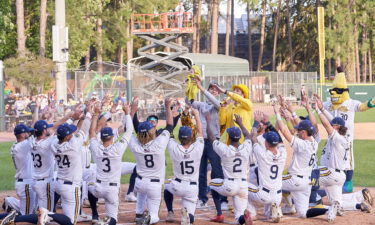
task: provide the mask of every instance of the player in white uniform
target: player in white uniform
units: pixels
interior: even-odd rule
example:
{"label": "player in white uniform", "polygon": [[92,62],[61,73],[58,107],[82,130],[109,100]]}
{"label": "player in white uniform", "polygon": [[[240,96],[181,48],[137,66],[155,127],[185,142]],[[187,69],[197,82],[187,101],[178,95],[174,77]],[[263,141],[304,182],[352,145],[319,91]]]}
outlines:
{"label": "player in white uniform", "polygon": [[193,224],[195,211],[198,198],[198,183],[200,163],[204,147],[204,143],[202,125],[200,120],[199,113],[195,108],[192,112],[196,122],[197,137],[195,142],[192,142],[193,133],[191,128],[187,126],[180,127],[178,136],[181,143],[180,145],[174,138],[169,139],[168,149],[173,165],[173,170],[174,178],[165,184],[164,197],[168,211],[167,222],[174,222],[173,201],[174,196],[180,196],[182,199],[182,213],[181,224],[184,225]]}
{"label": "player in white uniform", "polygon": [[[165,99],[166,118],[167,126],[160,135],[156,137],[156,129],[150,122],[146,121],[139,124],[137,137],[132,137],[130,141],[129,146],[134,155],[136,160],[137,176],[135,190],[137,192],[136,215],[136,224],[153,224],[158,222],[159,218],[158,214],[160,205],[162,188],[164,182],[165,172],[165,151],[171,134],[173,130],[173,121],[171,109],[171,99]],[[143,215],[146,206],[150,215]]]}
{"label": "player in white uniform", "polygon": [[96,162],[96,183],[89,186],[89,191],[88,195],[92,212],[93,224],[99,224],[99,216],[97,210],[97,204],[98,198],[105,198],[105,211],[107,218],[107,224],[112,225],[116,224],[117,221],[119,202],[121,171],[121,163],[123,155],[129,142],[134,128],[133,127],[132,120],[129,114],[129,106],[125,105],[123,109],[125,113],[125,123],[126,131],[118,142],[114,142],[114,136],[112,128],[108,127],[105,127],[100,130],[100,134],[102,143],[96,138],[96,134],[97,118],[100,112],[99,108],[96,108],[96,111],[93,116],[90,129],[90,149],[92,152]]}
{"label": "player in white uniform", "polygon": [[248,194],[247,187],[248,189],[247,177],[248,175],[250,155],[252,154],[252,145],[248,131],[243,127],[241,116],[235,115],[236,119],[235,122],[242,128],[245,139],[242,144],[238,143],[241,137],[241,130],[237,127],[232,127],[227,129],[229,140],[229,145],[223,143],[218,140],[214,140],[213,145],[214,151],[218,154],[221,159],[221,164],[223,168],[224,179],[216,178],[211,180],[210,185],[212,195],[220,195],[233,197],[234,215],[236,222],[240,224],[244,224],[246,219],[252,221],[248,211],[245,213],[248,200]]}
{"label": "player in white uniform", "polygon": [[273,222],[279,222],[282,216],[280,206],[279,208],[282,196],[281,190],[282,184],[282,172],[283,172],[287,155],[284,145],[280,143],[280,138],[279,134],[273,131],[270,131],[263,134],[265,141],[265,146],[260,145],[256,137],[257,128],[262,117],[262,113],[258,112],[254,112],[254,123],[251,136],[253,152],[258,163],[259,186],[249,183],[248,189],[249,195],[249,202],[248,209],[250,210],[251,216],[255,219],[257,214],[254,202],[258,202],[265,206],[265,216]]}
{"label": "player in white uniform", "polygon": [[[47,209],[41,208],[39,210],[39,224],[43,225],[52,220],[63,225],[71,225],[76,223],[76,220],[79,213],[80,205],[80,189],[82,181],[82,161],[81,156],[82,146],[86,135],[80,129],[84,120],[80,119],[77,125],[64,123],[58,126],[57,131],[56,130],[58,141],[51,146],[55,155],[57,166],[57,178],[55,182],[55,191],[61,196],[62,208],[64,214],[58,214],[50,213]],[[83,118],[79,111],[76,117],[73,119]]]}

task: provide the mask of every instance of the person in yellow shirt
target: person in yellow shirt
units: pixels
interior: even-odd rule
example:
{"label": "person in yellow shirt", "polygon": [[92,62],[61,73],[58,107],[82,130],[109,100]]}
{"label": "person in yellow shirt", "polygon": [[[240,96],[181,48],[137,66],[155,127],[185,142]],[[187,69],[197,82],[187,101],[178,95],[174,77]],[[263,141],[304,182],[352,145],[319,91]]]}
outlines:
{"label": "person in yellow shirt", "polygon": [[[222,129],[220,130],[222,131],[234,126],[238,126],[234,121],[234,114],[238,114],[242,119],[244,125],[246,129],[251,130],[252,120],[253,104],[249,98],[249,91],[247,86],[243,84],[233,85],[232,91],[226,90],[216,85],[217,89],[220,93],[226,94],[230,99],[229,103],[224,106],[224,105],[220,108],[219,113],[219,123]],[[242,143],[244,139],[243,134],[239,142]]]}

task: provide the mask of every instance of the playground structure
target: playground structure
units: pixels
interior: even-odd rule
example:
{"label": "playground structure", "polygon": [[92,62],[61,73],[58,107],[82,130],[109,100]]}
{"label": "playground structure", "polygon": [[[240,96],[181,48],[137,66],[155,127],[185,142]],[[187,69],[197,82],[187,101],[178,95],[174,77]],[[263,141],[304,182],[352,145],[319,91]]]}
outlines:
{"label": "playground structure", "polygon": [[[167,96],[171,96],[183,90],[183,85],[184,81],[183,77],[189,73],[190,67],[174,59],[188,53],[188,48],[176,43],[175,40],[185,34],[193,33],[194,29],[193,26],[192,13],[188,12],[171,12],[173,13],[150,14],[133,14],[131,17],[131,33],[148,41],[147,45],[138,49],[138,54],[140,57],[132,59],[128,63],[128,80],[132,80],[130,75],[134,73],[140,74],[147,78],[144,83],[135,89],[146,95],[153,96],[160,94]],[[160,48],[169,49],[170,53],[163,55],[150,53]],[[149,62],[144,64],[134,63],[141,59],[142,57]],[[128,100],[130,97],[131,92],[128,92]]]}

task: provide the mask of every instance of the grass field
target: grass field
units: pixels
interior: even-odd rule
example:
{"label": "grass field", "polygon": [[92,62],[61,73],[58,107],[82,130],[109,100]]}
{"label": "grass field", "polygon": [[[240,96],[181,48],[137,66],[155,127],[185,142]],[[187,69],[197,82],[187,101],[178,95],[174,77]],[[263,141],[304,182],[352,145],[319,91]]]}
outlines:
{"label": "grass field", "polygon": [[[375,171],[375,164],[372,159],[375,159],[375,141],[362,140],[358,140],[354,142],[355,150],[355,159],[356,165],[354,176],[354,185],[357,186],[375,187],[375,173],[372,171]],[[14,190],[14,175],[15,171],[9,152],[12,143],[8,142],[6,143],[0,143],[0,190]],[[166,164],[167,164],[166,174],[167,178],[172,177],[172,165],[169,156],[168,152],[166,152]],[[134,157],[132,153],[128,150],[124,153],[123,161],[134,162]],[[121,178],[122,183],[128,183],[130,175],[128,175]],[[319,157],[321,152],[322,147],[325,142],[323,140],[319,147]]]}

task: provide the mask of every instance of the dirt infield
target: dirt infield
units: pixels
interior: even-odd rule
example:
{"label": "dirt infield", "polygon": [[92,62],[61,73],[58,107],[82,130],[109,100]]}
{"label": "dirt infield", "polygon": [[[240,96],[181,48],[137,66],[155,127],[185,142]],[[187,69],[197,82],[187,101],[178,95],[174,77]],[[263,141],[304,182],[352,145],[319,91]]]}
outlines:
{"label": "dirt infield", "polygon": [[[357,224],[366,225],[375,224],[375,213],[373,212],[370,214],[357,211],[347,211],[344,216],[336,218],[334,224]],[[125,192],[127,189],[127,185],[122,185],[121,201],[119,209],[119,219],[118,224],[134,224],[135,210],[135,203],[124,202]],[[328,224],[325,215],[310,219],[301,219],[294,216],[284,216],[279,224],[291,224],[295,225],[300,224],[317,225]],[[209,201],[209,208],[204,210],[197,210],[195,215],[196,221],[194,224],[203,225],[217,224],[218,223],[209,222],[209,218],[215,215],[215,211],[212,200],[211,198]],[[174,204],[176,220],[174,224],[180,224],[180,198],[176,198]],[[167,213],[164,201],[163,200],[160,209],[160,220],[159,225],[170,224],[165,222],[166,215]],[[235,224],[233,213],[229,211],[224,211],[225,219],[225,224]],[[2,199],[7,196],[13,196],[15,195],[14,191],[9,191],[0,193],[0,198]],[[266,221],[263,216],[258,216],[259,220],[255,221],[254,224],[269,224],[270,222]],[[84,212],[91,215],[91,210],[88,208],[84,208]],[[104,205],[99,205],[99,211],[104,212]],[[258,207],[258,215],[262,215],[261,207]],[[79,223],[78,224],[86,225],[91,224],[91,222]],[[375,195],[375,188],[371,188],[371,192]],[[229,204],[232,205],[231,198]],[[356,190],[360,190],[360,188],[356,188]],[[26,224],[24,223],[16,223],[19,224]],[[105,217],[102,213],[101,216]]]}

